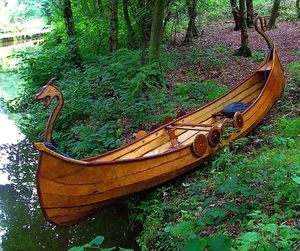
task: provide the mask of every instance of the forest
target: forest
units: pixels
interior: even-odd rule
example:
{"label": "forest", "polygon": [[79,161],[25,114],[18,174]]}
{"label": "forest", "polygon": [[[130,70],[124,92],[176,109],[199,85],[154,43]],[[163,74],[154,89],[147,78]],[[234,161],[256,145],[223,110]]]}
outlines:
{"label": "forest", "polygon": [[[9,112],[20,114],[16,122],[21,131],[33,142],[43,139],[48,116],[55,104],[46,109],[33,98],[52,77],[64,95],[65,106],[56,122],[52,140],[60,150],[73,158],[81,159],[107,152],[134,141],[138,131],[144,130],[148,133],[153,126],[162,125],[167,118],[175,119],[179,112],[188,113],[223,95],[256,70],[268,50],[267,45],[254,28],[254,21],[257,15],[262,16],[262,26],[274,43],[285,73],[286,86],[282,97],[258,126],[246,136],[232,142],[195,170],[157,187],[131,196],[121,202],[127,206],[129,220],[126,229],[135,232],[134,243],[112,243],[100,232],[91,233],[89,242],[75,243],[71,241],[65,244],[70,251],[89,250],[214,250],[300,250],[300,243],[300,104],[300,0],[77,0],[22,0],[10,1],[0,0],[1,15],[0,32],[4,34],[30,29],[32,23],[39,22],[51,30],[34,46],[17,53],[18,65],[16,72],[21,78],[23,83],[14,99],[6,101]],[[17,250],[13,244],[4,240],[1,244],[4,250]],[[35,248],[31,250],[63,250],[50,244],[46,249]]]}

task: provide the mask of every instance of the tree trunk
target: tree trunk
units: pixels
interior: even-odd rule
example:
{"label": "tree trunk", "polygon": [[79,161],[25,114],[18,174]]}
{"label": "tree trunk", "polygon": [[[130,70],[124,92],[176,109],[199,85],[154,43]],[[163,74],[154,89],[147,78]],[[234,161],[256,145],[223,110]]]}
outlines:
{"label": "tree trunk", "polygon": [[118,46],[118,0],[110,0],[110,52],[117,50]]}
{"label": "tree trunk", "polygon": [[272,6],[272,11],[269,22],[268,26],[268,30],[269,29],[275,28],[276,18],[278,17],[278,13],[280,6],[280,4],[281,0],[274,0],[273,7]]}
{"label": "tree trunk", "polygon": [[61,1],[63,8],[64,19],[68,37],[69,39],[69,44],[71,51],[72,55],[72,59],[74,62],[78,67],[82,67],[81,62],[80,52],[78,44],[75,37],[76,33],[75,28],[73,14],[72,10],[71,1],[69,0],[61,0]]}
{"label": "tree trunk", "polygon": [[133,49],[137,47],[136,44],[135,34],[133,29],[132,26],[129,14],[128,7],[128,0],[123,0],[123,11],[124,19],[127,29],[128,40],[129,42],[130,48],[134,48]]}
{"label": "tree trunk", "polygon": [[230,0],[232,12],[234,18],[235,26],[234,30],[236,30],[234,31],[240,30],[240,23],[239,8],[237,4],[237,0]]}
{"label": "tree trunk", "polygon": [[196,37],[196,39],[199,35],[195,22],[197,15],[196,8],[197,4],[197,0],[187,0],[187,4],[189,19],[188,27],[187,29],[185,38],[182,44],[184,45],[187,44],[191,43],[194,37]]}
{"label": "tree trunk", "polygon": [[300,0],[298,0],[296,1],[296,5],[298,17],[299,21],[300,19]]}
{"label": "tree trunk", "polygon": [[163,0],[155,0],[154,4],[152,20],[151,32],[150,41],[149,58],[150,62],[160,62],[160,47],[162,38],[163,26],[164,17],[165,1]]}
{"label": "tree trunk", "polygon": [[138,0],[138,6],[137,11],[135,14],[136,21],[138,25],[139,29],[139,38],[142,51],[141,56],[141,63],[145,65],[146,59],[145,61],[146,55],[146,49],[148,46],[150,38],[151,28],[152,18],[152,14],[151,5],[152,7],[151,1],[153,0]]}
{"label": "tree trunk", "polygon": [[247,12],[247,26],[250,28],[254,27],[254,21],[253,23],[254,16],[253,1],[254,0],[246,0]]}
{"label": "tree trunk", "polygon": [[246,5],[245,0],[239,0],[239,7],[240,11],[239,14],[241,22],[241,46],[238,51],[238,54],[246,57],[250,57],[251,55],[251,51],[248,45],[248,35],[247,30],[246,11]]}

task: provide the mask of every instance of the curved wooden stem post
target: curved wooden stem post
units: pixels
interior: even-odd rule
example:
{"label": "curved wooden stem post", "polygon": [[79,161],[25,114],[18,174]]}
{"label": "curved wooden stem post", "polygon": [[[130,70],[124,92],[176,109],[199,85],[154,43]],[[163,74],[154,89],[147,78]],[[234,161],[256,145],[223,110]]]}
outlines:
{"label": "curved wooden stem post", "polygon": [[36,96],[35,99],[38,101],[43,101],[45,107],[48,108],[50,104],[54,98],[57,98],[57,103],[54,109],[50,115],[46,126],[44,139],[47,143],[52,141],[52,133],[56,119],[63,106],[64,102],[62,93],[61,92],[55,84],[55,78],[52,78],[41,90]]}
{"label": "curved wooden stem post", "polygon": [[[263,22],[261,17],[260,16],[256,16],[254,23],[255,27],[255,30],[264,38],[267,43],[269,48],[273,48],[274,46],[273,42],[271,40],[267,34],[266,35],[265,30],[263,26]],[[260,21],[260,26],[259,24]]]}

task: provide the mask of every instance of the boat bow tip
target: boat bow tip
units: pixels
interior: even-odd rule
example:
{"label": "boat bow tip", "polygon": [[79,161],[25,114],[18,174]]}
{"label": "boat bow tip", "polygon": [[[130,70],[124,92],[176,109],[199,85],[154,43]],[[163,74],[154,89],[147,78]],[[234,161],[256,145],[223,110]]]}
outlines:
{"label": "boat bow tip", "polygon": [[37,142],[33,143],[34,147],[38,150],[41,151],[45,151],[46,149],[46,147],[44,143],[40,142]]}

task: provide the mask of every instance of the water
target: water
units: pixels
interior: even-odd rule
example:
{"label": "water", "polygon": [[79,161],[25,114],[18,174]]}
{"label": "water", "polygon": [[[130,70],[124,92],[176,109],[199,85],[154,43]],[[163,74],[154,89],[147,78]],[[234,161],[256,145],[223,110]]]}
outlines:
{"label": "water", "polygon": [[25,250],[36,251],[45,250],[49,251],[56,250],[62,251],[67,250],[71,247],[85,244],[98,235],[105,236],[105,246],[118,246],[136,248],[134,240],[135,233],[129,229],[128,210],[124,204],[120,204],[112,206],[103,210],[93,217],[76,226],[68,228],[62,228],[56,227],[45,221],[39,206],[35,183],[35,173],[37,165],[38,152],[32,146],[32,141],[20,132],[14,120],[18,120],[18,115],[9,113],[5,103],[10,100],[16,98],[22,87],[22,82],[19,76],[13,71],[17,63],[16,59],[12,56],[15,51],[22,50],[29,46],[33,46],[33,43],[26,43],[26,44],[2,47],[0,47],[0,171],[0,243],[3,250],[8,251]]}

